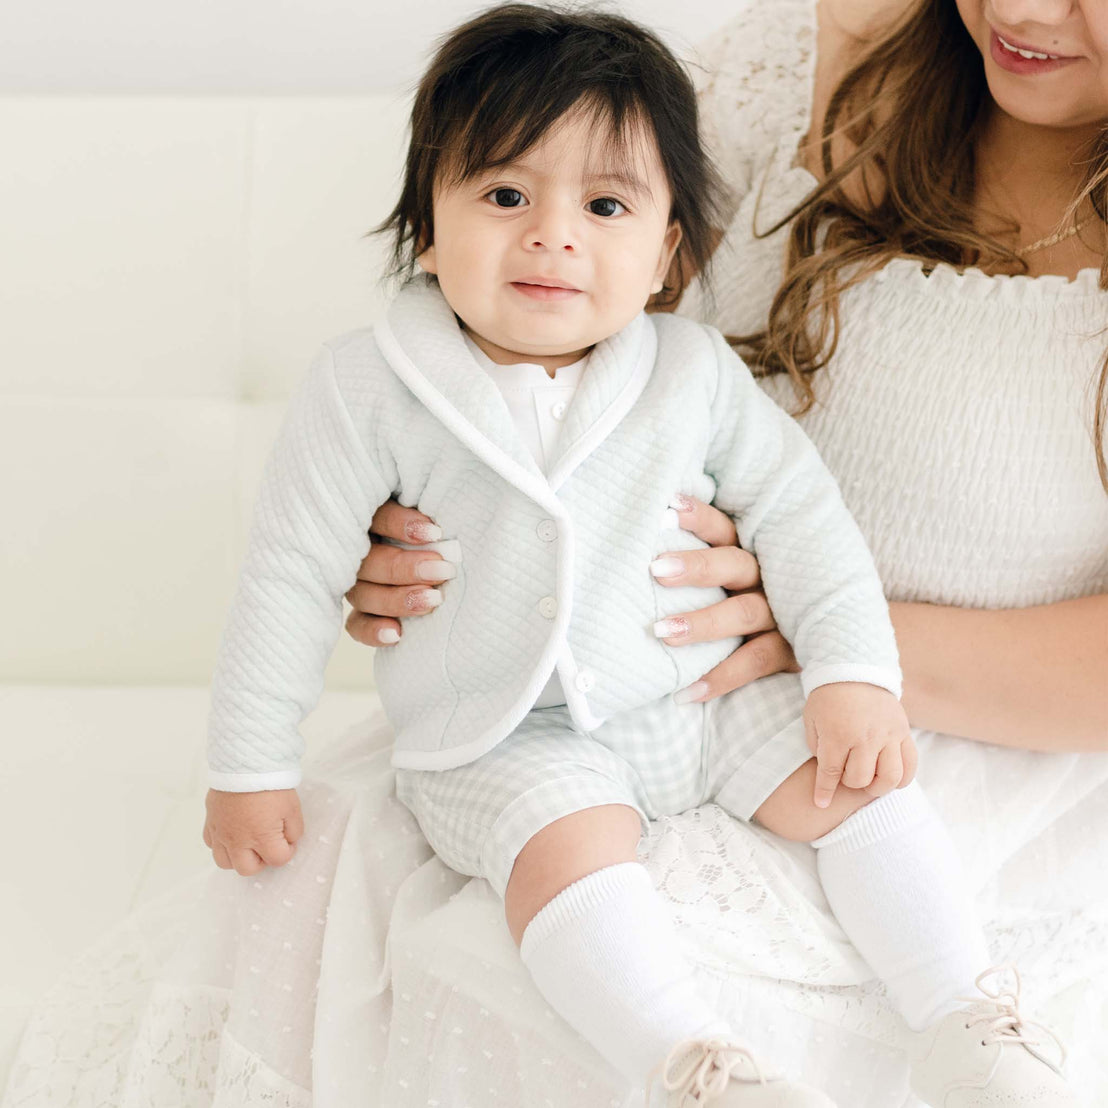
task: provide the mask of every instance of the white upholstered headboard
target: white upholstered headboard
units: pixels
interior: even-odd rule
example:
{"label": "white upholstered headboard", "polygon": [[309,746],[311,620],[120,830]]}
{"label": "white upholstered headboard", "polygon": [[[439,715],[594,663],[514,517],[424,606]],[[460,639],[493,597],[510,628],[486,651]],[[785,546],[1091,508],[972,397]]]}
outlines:
{"label": "white upholstered headboard", "polygon": [[[319,344],[328,337],[372,321],[382,304],[377,282],[385,246],[363,236],[392,209],[401,164],[407,104],[386,95],[351,98],[127,97],[0,97],[0,515],[4,535],[0,571],[0,683],[196,684],[208,681],[247,526],[255,483],[287,397]],[[343,641],[328,673],[331,687],[366,688],[370,678],[370,651]]]}

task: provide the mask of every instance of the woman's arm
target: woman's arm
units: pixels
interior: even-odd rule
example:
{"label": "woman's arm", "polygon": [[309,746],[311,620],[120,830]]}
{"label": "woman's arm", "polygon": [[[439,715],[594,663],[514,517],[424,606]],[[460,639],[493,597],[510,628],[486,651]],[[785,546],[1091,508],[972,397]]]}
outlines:
{"label": "woman's arm", "polygon": [[[1108,751],[1108,594],[1035,607],[994,611],[923,604],[890,604],[904,681],[903,703],[913,726],[1005,746],[1044,751]],[[736,652],[690,687],[690,699],[709,700],[771,673],[798,668],[761,591],[758,566],[752,555],[738,548],[732,521],[717,509],[690,498],[691,510],[681,513],[681,525],[712,545],[708,550],[675,552],[658,559],[651,569],[663,562],[666,576],[655,575],[659,584],[712,586],[743,591],[703,610],[685,614],[687,632],[664,640],[672,646],[737,634],[749,636]]]}
{"label": "woman's arm", "polygon": [[904,675],[903,703],[914,726],[1006,746],[1045,751],[1108,750],[1108,594],[1021,609],[979,610],[924,604],[890,604]]}

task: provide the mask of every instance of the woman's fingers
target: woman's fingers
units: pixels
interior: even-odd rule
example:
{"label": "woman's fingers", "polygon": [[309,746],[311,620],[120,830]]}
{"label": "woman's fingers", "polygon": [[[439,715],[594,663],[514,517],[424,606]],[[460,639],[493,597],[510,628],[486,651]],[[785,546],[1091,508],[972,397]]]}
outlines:
{"label": "woman's fingers", "polygon": [[712,548],[665,553],[650,563],[650,572],[658,584],[665,586],[721,587],[730,591],[751,589],[759,585],[761,580],[758,562],[752,554],[733,545]]}
{"label": "woman's fingers", "polygon": [[398,620],[364,614],[353,609],[348,615],[345,624],[346,631],[354,640],[364,645],[373,647],[394,645],[401,640],[402,629]]}
{"label": "woman's fingers", "polygon": [[374,515],[370,529],[371,533],[395,540],[413,543],[422,543],[436,541],[442,538],[442,531],[429,517],[414,509],[403,507],[391,499],[380,507]]}
{"label": "woman's fingers", "polygon": [[439,606],[443,598],[441,590],[426,586],[400,587],[392,585],[381,585],[359,580],[345,596],[355,611],[374,616],[385,616],[397,618],[424,614]]}
{"label": "woman's fingers", "polygon": [[[345,623],[347,634],[362,644],[375,647],[395,645],[403,634],[399,618],[421,615],[434,610],[442,602],[442,593],[432,586],[454,579],[457,569],[434,551],[409,550],[376,540],[358,570],[358,580],[345,596],[352,608]],[[442,537],[440,529],[424,514],[390,501],[378,508],[372,520],[371,535],[414,544],[437,541]]]}
{"label": "woman's fingers", "polygon": [[737,534],[732,518],[712,506],[684,494],[674,501],[681,527],[709,544],[709,549],[668,552],[655,559],[649,567],[657,583],[664,586],[719,587],[736,594],[698,611],[672,616],[655,624],[655,634],[672,646],[739,635],[750,636],[737,650],[697,682],[674,695],[678,702],[707,701],[775,672],[799,672],[792,649],[776,629],[776,622],[764,593],[758,587],[762,581],[756,557],[737,546]]}
{"label": "woman's fingers", "polygon": [[[457,574],[454,565],[446,561],[435,551],[411,551],[386,543],[374,543],[358,570],[358,581],[381,585],[415,585],[429,582],[438,583],[451,579]],[[360,610],[378,614],[387,614],[376,610],[364,608]]]}
{"label": "woman's fingers", "polygon": [[681,528],[694,534],[703,541],[714,547],[736,546],[737,542],[737,533],[733,520],[720,510],[693,497],[682,494],[675,498],[673,505],[678,513]]}
{"label": "woman's fingers", "polygon": [[665,618],[653,624],[654,634],[668,645],[675,646],[696,642],[711,641],[737,635],[748,635],[775,629],[776,624],[764,594],[756,591],[734,595],[702,609]]}
{"label": "woman's fingers", "polygon": [[679,703],[708,701],[765,676],[782,671],[800,672],[791,648],[779,631],[771,631],[749,638],[734,652],[696,682],[675,694],[674,699]]}

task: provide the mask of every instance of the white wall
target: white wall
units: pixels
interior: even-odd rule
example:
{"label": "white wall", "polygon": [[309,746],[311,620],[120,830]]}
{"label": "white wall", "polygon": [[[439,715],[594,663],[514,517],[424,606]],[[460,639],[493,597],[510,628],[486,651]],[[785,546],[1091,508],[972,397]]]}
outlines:
{"label": "white wall", "polygon": [[[0,521],[0,683],[207,684],[235,577],[260,469],[289,394],[322,340],[373,321],[381,300],[382,244],[365,236],[393,205],[407,109],[402,98],[380,95],[353,98],[139,97],[0,97]],[[344,640],[330,674],[332,686],[366,688],[371,652]]]}
{"label": "white wall", "polygon": [[[38,0],[33,3],[10,1],[0,5],[0,93],[130,93],[346,94],[389,91],[407,86],[417,78],[433,38],[488,5],[467,0],[199,0],[172,3],[157,0]],[[659,30],[680,53],[726,21],[733,4],[730,0],[625,0],[620,4],[586,2],[583,6],[618,10]]]}

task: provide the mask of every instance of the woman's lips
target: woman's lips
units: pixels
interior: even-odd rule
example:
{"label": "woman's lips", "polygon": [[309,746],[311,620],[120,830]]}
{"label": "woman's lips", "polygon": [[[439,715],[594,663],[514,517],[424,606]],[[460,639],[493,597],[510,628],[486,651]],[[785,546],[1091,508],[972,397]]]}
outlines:
{"label": "woman's lips", "polygon": [[549,301],[556,301],[567,300],[581,294],[581,290],[571,288],[517,281],[519,282],[511,282],[512,287],[524,295],[536,300]]}
{"label": "woman's lips", "polygon": [[[1010,72],[1021,75],[1035,75],[1051,72],[1079,60],[1077,57],[1040,58],[1034,57],[1028,58],[1005,47],[998,33],[992,29],[990,39],[990,53],[997,65]],[[1023,46],[1007,39],[1012,46]],[[1034,51],[1039,54],[1046,51]]]}

